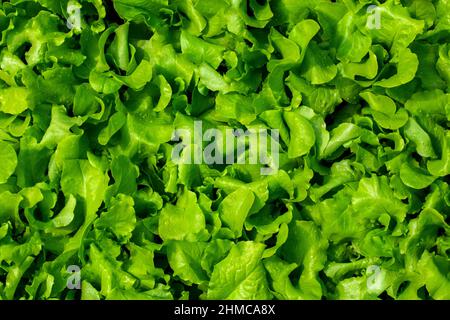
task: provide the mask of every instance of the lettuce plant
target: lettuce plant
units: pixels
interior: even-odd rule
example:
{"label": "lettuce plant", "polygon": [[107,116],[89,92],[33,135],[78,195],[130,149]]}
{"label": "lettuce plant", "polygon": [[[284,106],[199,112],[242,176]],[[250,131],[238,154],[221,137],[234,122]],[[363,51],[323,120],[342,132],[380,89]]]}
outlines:
{"label": "lettuce plant", "polygon": [[[450,157],[450,0],[119,0],[0,0],[0,299],[450,299],[450,193],[449,189]],[[179,128],[191,133],[199,120],[205,129],[278,130],[279,169],[267,176],[260,173],[267,163],[178,163],[170,156],[176,145],[172,134]],[[205,148],[204,140],[194,145],[184,140],[187,147]]]}

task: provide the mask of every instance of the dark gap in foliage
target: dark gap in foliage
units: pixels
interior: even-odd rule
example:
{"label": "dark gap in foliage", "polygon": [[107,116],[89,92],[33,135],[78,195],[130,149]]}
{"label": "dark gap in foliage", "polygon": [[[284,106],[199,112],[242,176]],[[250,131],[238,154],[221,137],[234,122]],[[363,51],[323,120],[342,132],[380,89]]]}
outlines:
{"label": "dark gap in foliage", "polygon": [[425,300],[432,300],[428,291],[425,285],[424,285],[417,290],[417,294],[420,299]]}

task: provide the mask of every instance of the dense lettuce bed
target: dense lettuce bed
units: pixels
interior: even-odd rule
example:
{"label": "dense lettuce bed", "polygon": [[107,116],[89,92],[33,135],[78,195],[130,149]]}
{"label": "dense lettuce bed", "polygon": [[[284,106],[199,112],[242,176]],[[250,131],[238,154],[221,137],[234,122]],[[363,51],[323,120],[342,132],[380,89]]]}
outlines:
{"label": "dense lettuce bed", "polygon": [[[0,0],[0,299],[421,299],[450,299],[450,195],[448,181],[450,170],[449,98],[450,78],[450,0],[338,1],[312,0],[40,0]],[[173,131],[178,128],[193,130],[194,121],[201,121],[206,128],[279,129],[280,166],[276,175],[260,175],[261,165],[240,164],[216,165],[175,163],[171,157]]]}

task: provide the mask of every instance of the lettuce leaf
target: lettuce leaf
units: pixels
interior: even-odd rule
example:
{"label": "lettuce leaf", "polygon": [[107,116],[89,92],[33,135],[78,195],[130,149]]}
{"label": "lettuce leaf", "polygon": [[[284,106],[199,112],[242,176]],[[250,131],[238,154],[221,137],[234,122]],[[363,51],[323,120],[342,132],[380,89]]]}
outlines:
{"label": "lettuce leaf", "polygon": [[[43,300],[233,299],[242,300],[288,299],[297,300],[347,299],[450,299],[450,132],[450,0],[359,1],[355,0],[112,0],[14,0],[0,3],[0,299]],[[242,159],[255,154],[250,139],[227,148],[219,146],[229,132],[239,135],[249,129],[273,133],[267,143],[256,141],[268,150],[258,163],[242,163]],[[216,162],[193,161],[184,164],[173,157],[176,150],[185,161],[198,150],[209,154]],[[214,131],[209,142],[201,138]],[[202,133],[195,132],[201,122]]]}

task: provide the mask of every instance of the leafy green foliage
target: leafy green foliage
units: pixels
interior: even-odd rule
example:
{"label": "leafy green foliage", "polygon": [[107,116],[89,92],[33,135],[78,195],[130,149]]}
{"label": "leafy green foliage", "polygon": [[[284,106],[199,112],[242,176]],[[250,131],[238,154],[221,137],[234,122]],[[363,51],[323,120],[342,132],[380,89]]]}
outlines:
{"label": "leafy green foliage", "polygon": [[[450,0],[359,1],[355,0],[112,0],[13,0],[0,3],[0,299],[450,299],[450,132]],[[271,176],[259,175],[263,164],[178,164],[171,159],[173,131],[181,127],[192,134],[195,121],[202,121],[204,129],[279,129],[280,170]],[[69,266],[80,267],[81,290],[71,289]]]}

